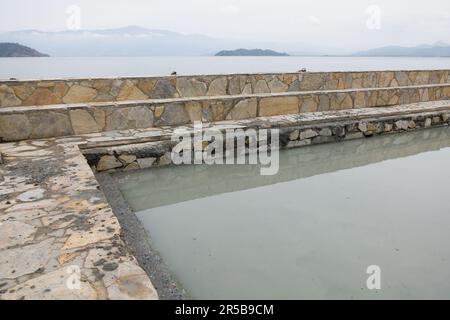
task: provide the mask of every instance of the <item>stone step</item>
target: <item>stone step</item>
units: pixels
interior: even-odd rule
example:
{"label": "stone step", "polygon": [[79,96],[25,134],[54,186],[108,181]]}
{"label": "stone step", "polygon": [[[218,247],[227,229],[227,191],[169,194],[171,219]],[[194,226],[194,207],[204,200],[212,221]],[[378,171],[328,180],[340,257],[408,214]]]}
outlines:
{"label": "stone step", "polygon": [[[280,148],[295,148],[315,144],[319,144],[374,136],[441,126],[448,126],[450,122],[450,101],[438,101],[379,108],[373,108],[320,112],[303,114],[266,117],[236,121],[222,121],[203,124],[203,132],[212,129],[223,132],[232,129],[278,129],[280,134]],[[180,127],[160,128],[104,133],[98,136],[81,137],[84,141],[76,142],[92,167],[97,171],[140,169],[155,166],[170,164],[170,153],[173,147],[177,142],[172,141],[172,136],[175,131],[181,129],[187,133],[194,134],[195,127],[190,125]]]}
{"label": "stone step", "polygon": [[[450,109],[450,101],[444,100],[445,101],[424,102],[400,105],[391,107],[368,108],[334,111],[316,112],[292,115],[284,115],[268,117],[262,117],[233,121],[233,120],[202,123],[202,127],[206,130],[210,128],[215,128],[222,131],[227,129],[250,128],[258,129],[261,128],[278,128],[282,130],[286,127],[310,127],[325,123],[332,123],[350,121],[368,121],[375,118],[392,118],[422,114],[447,113]],[[145,129],[139,129],[105,132],[94,134],[83,135],[66,138],[60,138],[61,142],[66,139],[83,140],[85,141],[77,144],[81,149],[85,149],[115,147],[123,145],[170,140],[173,132],[178,129],[187,130],[193,132],[194,128],[194,124],[186,124],[188,125],[169,127],[156,127]]]}
{"label": "stone step", "polygon": [[64,104],[98,102],[177,98],[190,97],[272,93],[319,90],[339,90],[365,88],[376,88],[450,83],[449,70],[413,70],[411,71],[374,71],[352,72],[312,72],[249,74],[175,76],[157,77],[141,77],[82,79],[20,80],[0,81],[0,107]]}
{"label": "stone step", "polygon": [[450,99],[450,84],[439,84],[388,88],[378,88],[295,92],[271,94],[255,94],[247,95],[147,100],[111,103],[68,104],[64,105],[17,107],[0,108],[0,141],[10,141],[56,137],[119,130],[140,129],[158,126],[176,126],[201,121],[205,122],[249,119],[257,117],[261,117],[324,111],[330,111],[377,107],[393,106],[403,104],[430,101],[446,100]]}

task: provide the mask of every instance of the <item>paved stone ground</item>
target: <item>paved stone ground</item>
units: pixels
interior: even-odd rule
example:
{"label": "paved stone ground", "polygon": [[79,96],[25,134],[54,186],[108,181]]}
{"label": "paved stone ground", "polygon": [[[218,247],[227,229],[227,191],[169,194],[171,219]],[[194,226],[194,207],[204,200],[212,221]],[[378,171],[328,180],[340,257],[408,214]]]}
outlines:
{"label": "paved stone ground", "polygon": [[0,149],[4,156],[4,163],[0,169],[0,299],[157,299],[157,294],[148,277],[128,251],[120,237],[121,230],[117,220],[110,208],[90,168],[87,164],[76,143],[54,139],[45,141],[27,141],[0,145]]}
{"label": "paved stone ground", "polygon": [[[158,295],[149,278],[129,251],[121,237],[121,228],[98,184],[92,171],[79,148],[122,145],[167,137],[173,129],[159,128],[98,133],[88,135],[0,144],[0,197],[0,299],[157,299]],[[396,107],[350,110],[328,113],[321,112],[299,115],[293,115],[237,121],[226,121],[214,124],[218,128],[254,126],[265,127],[312,124],[322,121],[337,121],[345,119],[362,119],[409,114],[450,110],[450,101],[441,101],[406,105]]]}

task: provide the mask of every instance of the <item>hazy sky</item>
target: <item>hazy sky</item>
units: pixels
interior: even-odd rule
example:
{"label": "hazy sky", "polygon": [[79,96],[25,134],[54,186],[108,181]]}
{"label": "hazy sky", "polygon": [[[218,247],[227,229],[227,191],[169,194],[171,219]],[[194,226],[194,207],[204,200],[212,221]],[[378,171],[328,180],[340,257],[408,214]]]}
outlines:
{"label": "hazy sky", "polygon": [[107,28],[136,25],[185,33],[196,33],[225,38],[235,38],[262,41],[295,42],[316,45],[323,45],[344,49],[354,49],[375,47],[392,44],[411,45],[441,41],[450,42],[450,0],[378,0],[374,1],[362,0],[275,0],[108,0],[0,0],[0,32],[22,29],[37,29],[49,31],[65,30],[68,16],[66,9],[71,5],[78,5],[81,9],[81,25],[83,29]]}

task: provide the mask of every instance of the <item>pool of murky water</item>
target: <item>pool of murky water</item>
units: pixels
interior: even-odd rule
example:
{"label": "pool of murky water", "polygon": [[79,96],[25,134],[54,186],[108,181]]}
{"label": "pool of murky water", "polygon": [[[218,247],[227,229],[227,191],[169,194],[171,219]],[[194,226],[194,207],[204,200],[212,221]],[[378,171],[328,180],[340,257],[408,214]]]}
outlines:
{"label": "pool of murky water", "polygon": [[193,298],[206,299],[412,299],[450,298],[450,168],[450,128],[441,128],[283,151],[280,154],[280,170],[276,176],[261,176],[258,166],[241,165],[168,167],[119,174],[118,178],[120,190],[146,229],[154,247],[180,283]]}

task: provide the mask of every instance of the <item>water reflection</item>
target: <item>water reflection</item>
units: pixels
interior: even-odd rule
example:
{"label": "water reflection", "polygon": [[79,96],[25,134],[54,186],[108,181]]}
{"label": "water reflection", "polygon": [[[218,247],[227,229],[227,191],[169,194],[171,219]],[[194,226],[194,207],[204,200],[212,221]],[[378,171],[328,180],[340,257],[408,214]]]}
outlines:
{"label": "water reflection", "polygon": [[116,175],[122,192],[135,211],[177,203],[224,193],[254,188],[267,185],[299,179],[350,168],[362,166],[386,160],[409,156],[428,151],[438,150],[450,146],[450,128],[441,128],[372,138],[282,151],[280,155],[280,169],[278,174],[274,176],[261,176],[259,167],[248,165],[226,165],[214,166],[198,165],[144,170],[127,173],[120,173]]}

